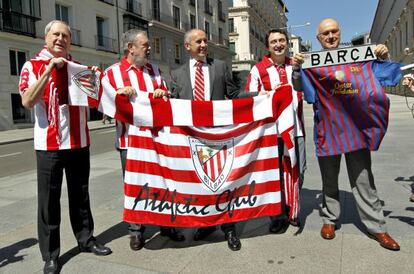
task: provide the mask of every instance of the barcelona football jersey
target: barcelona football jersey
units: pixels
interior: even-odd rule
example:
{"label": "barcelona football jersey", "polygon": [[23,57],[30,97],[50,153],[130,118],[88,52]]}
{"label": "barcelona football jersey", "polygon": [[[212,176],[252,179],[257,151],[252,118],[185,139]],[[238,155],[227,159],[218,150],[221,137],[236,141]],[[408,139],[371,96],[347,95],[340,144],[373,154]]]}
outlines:
{"label": "barcelona football jersey", "polygon": [[377,150],[387,130],[388,122],[389,101],[382,86],[393,86],[397,85],[401,76],[400,65],[391,61],[373,61],[305,69],[301,71],[303,88],[305,99],[308,103],[312,103],[314,108],[314,138],[317,156],[329,156],[354,151],[365,148],[372,150]]}

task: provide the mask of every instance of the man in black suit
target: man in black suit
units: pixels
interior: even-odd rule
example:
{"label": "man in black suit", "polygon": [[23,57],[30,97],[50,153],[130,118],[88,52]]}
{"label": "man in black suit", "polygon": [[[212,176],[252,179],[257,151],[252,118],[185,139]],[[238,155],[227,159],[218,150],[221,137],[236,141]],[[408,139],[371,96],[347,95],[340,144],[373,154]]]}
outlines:
{"label": "man in black suit", "polygon": [[[207,57],[208,53],[208,40],[205,32],[199,29],[193,29],[185,33],[184,40],[184,46],[190,55],[189,61],[171,73],[171,98],[198,100],[220,100],[237,98],[239,94],[240,90],[233,81],[231,75],[228,70],[225,62]],[[225,237],[231,250],[235,251],[241,249],[241,243],[235,231],[235,223],[221,224],[221,228],[225,234]],[[194,235],[194,240],[201,240],[205,238],[215,231],[215,226],[199,228]]]}

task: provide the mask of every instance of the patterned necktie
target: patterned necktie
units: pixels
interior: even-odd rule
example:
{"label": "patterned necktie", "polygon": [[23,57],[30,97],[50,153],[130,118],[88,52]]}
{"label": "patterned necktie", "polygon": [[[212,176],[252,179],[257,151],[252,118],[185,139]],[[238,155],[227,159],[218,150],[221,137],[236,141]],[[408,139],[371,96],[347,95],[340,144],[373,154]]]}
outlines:
{"label": "patterned necktie", "polygon": [[202,68],[203,62],[204,61],[197,61],[197,64],[195,76],[194,95],[194,100],[202,101],[206,100],[204,98],[204,77]]}
{"label": "patterned necktie", "polygon": [[280,82],[283,84],[288,84],[287,74],[286,73],[285,66],[283,65],[275,65],[279,75]]}

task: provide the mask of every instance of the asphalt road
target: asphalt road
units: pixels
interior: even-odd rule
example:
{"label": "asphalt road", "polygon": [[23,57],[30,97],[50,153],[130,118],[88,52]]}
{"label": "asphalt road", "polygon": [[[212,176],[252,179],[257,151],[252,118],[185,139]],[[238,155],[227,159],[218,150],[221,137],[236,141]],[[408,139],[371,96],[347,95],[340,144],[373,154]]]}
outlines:
{"label": "asphalt road", "polygon": [[[0,178],[35,169],[36,167],[36,159],[33,142],[33,141],[29,141],[0,145]],[[115,134],[115,128],[105,128],[103,129],[95,130],[90,132],[91,142],[91,155],[95,155],[114,150]]]}

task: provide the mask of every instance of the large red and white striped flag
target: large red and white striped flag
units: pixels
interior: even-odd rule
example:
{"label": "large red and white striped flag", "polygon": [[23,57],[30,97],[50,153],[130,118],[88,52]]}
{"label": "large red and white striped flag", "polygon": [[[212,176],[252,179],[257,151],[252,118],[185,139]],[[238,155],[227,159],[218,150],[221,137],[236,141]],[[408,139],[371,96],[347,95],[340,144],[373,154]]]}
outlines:
{"label": "large red and white striped flag", "polygon": [[[281,213],[282,198],[277,145],[277,136],[281,136],[288,149],[291,165],[288,169],[291,181],[297,184],[296,159],[293,142],[294,116],[292,104],[292,94],[290,85],[283,86],[268,96],[260,96],[241,99],[217,101],[198,101],[171,99],[166,102],[161,99],[154,99],[147,93],[139,93],[137,97],[131,98],[117,94],[104,76],[100,83],[99,108],[102,112],[121,121],[134,125],[130,127],[125,183],[124,221],[136,223],[183,227],[206,226],[249,219],[257,217],[277,215]],[[296,198],[288,199],[291,195],[285,195],[284,201],[291,207],[297,207],[299,198],[296,192]],[[297,210],[291,210],[290,218],[297,218]],[[86,100],[77,100],[78,103],[91,104]]]}

